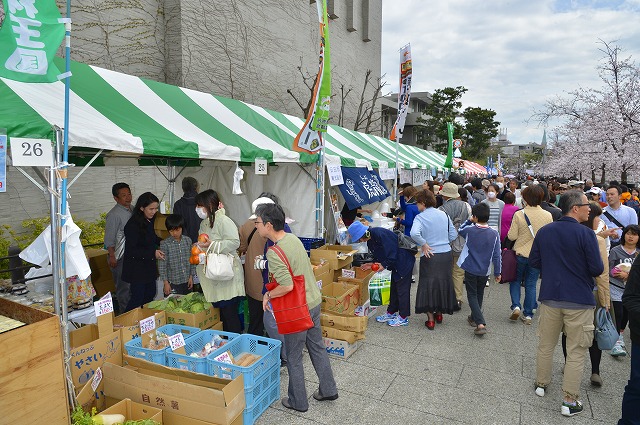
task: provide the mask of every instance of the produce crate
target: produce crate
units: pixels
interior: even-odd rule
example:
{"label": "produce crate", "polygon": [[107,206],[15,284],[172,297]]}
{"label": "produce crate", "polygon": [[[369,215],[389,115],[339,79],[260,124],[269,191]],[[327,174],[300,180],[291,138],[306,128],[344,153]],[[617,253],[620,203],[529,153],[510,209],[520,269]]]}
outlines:
{"label": "produce crate", "polygon": [[240,335],[236,333],[208,330],[199,332],[185,339],[185,347],[186,355],[172,352],[171,348],[166,348],[166,365],[169,367],[205,374],[207,373],[207,361],[206,357],[200,358],[189,356],[190,353],[199,351],[204,348],[205,344],[211,341],[214,335],[218,335],[228,343]]}
{"label": "produce crate", "polygon": [[243,423],[246,425],[252,425],[271,404],[280,398],[280,383],[278,382],[270,387],[254,404],[246,408],[245,409],[243,415]]}
{"label": "produce crate", "polygon": [[[248,334],[243,334],[231,341],[229,343],[215,351],[207,357],[208,375],[215,376],[221,378],[234,379],[241,374],[244,376],[244,389],[253,388],[265,374],[269,373],[276,364],[279,368],[280,359],[281,342],[277,340]],[[226,351],[228,351],[232,356],[236,357],[243,353],[248,353],[260,356],[260,359],[247,367],[215,361],[214,358]]]}
{"label": "produce crate", "polygon": [[[166,365],[166,348],[155,350],[142,347],[142,337],[138,337],[133,339],[125,344],[125,348],[128,354],[128,355],[139,358],[159,364]],[[157,333],[162,332],[169,336],[181,332],[185,338],[185,343],[187,338],[200,332],[200,328],[176,325],[166,325],[160,327],[155,330]]]}
{"label": "produce crate", "polygon": [[257,402],[274,384],[280,385],[280,365],[279,364],[272,366],[269,371],[256,381],[258,382],[248,388],[245,384],[245,401],[247,406],[250,406]]}
{"label": "produce crate", "polygon": [[309,238],[299,237],[300,241],[302,242],[304,247],[307,252],[308,256],[310,254],[310,250],[318,248],[324,245],[325,243],[325,239],[323,238]]}

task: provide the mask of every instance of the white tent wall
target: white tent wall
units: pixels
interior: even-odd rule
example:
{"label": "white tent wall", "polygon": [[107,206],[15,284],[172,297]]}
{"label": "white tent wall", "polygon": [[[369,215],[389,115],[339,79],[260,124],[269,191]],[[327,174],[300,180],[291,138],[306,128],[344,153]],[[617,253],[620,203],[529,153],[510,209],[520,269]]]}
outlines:
{"label": "white tent wall", "polygon": [[277,196],[287,216],[296,221],[290,225],[294,234],[303,237],[314,237],[316,219],[315,214],[315,164],[301,165],[288,163],[268,166],[268,175],[255,175],[254,166],[243,166],[244,176],[240,186],[243,194],[239,195],[232,194],[233,182],[233,175],[236,168],[235,163],[211,161],[203,161],[203,166],[199,168],[186,168],[177,179],[175,187],[175,200],[179,199],[182,195],[181,182],[184,176],[193,176],[200,184],[200,190],[213,189],[217,192],[225,206],[227,215],[240,227],[245,222],[251,214],[251,204],[263,192],[270,192]]}

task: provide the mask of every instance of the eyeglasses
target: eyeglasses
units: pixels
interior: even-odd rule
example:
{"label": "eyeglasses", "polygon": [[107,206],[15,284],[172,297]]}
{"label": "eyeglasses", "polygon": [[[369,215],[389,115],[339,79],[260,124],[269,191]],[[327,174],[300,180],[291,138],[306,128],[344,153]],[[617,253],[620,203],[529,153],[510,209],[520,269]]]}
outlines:
{"label": "eyeglasses", "polygon": [[264,222],[262,221],[255,220],[254,223],[255,225],[260,224],[264,224]]}
{"label": "eyeglasses", "polygon": [[589,206],[590,208],[591,204],[589,203],[582,203],[580,204],[576,204],[573,206],[581,207],[585,206]]}

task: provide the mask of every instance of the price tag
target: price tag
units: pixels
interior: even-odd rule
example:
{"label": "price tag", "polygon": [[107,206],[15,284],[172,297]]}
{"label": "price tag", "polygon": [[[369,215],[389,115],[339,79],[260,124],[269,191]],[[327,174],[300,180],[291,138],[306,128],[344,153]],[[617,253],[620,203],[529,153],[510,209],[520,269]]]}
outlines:
{"label": "price tag", "polygon": [[356,273],[355,270],[342,269],[342,277],[347,278],[354,278],[356,277]]}
{"label": "price tag", "polygon": [[109,292],[94,304],[94,308],[96,317],[99,317],[103,315],[111,313],[114,311],[113,306],[113,302],[112,297],[110,292]]}
{"label": "price tag", "polygon": [[172,335],[168,337],[169,339],[170,346],[173,351],[175,351],[185,346],[185,342],[183,334],[179,332],[178,334]]}
{"label": "price tag", "polygon": [[52,167],[53,163],[51,141],[46,139],[16,138],[12,137],[10,141],[11,145],[12,162],[14,166],[29,166]]}
{"label": "price tag", "polygon": [[156,327],[155,316],[150,316],[150,317],[140,320],[140,326],[141,334],[143,335],[155,329]]}
{"label": "price tag", "polygon": [[267,175],[267,160],[262,158],[256,158],[255,161],[255,174],[258,175]]}
{"label": "price tag", "polygon": [[329,182],[331,186],[341,185],[344,184],[343,173],[342,175],[341,166],[336,164],[328,164],[326,166],[329,178]]}
{"label": "price tag", "polygon": [[233,360],[229,352],[227,351],[224,352],[213,359],[216,360],[216,361],[229,364],[233,364]]}
{"label": "price tag", "polygon": [[94,392],[95,392],[99,385],[103,377],[102,372],[100,367],[98,367],[95,371],[95,372],[92,379],[91,387]]}

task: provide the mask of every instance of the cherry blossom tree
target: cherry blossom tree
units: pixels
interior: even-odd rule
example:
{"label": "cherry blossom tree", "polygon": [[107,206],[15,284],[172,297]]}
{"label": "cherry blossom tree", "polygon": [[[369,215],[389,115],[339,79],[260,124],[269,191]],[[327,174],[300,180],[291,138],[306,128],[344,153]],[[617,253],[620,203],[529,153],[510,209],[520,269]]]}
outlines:
{"label": "cherry blossom tree", "polygon": [[557,138],[547,162],[547,173],[568,176],[577,176],[581,174],[594,177],[599,173],[600,181],[620,177],[620,181],[625,182],[637,177],[640,173],[638,162],[640,135],[640,70],[631,57],[622,58],[620,47],[601,41],[603,58],[598,68],[598,73],[603,85],[598,88],[580,88],[548,101],[543,109],[534,113],[533,118],[546,125],[553,119],[561,119],[561,124],[554,128]]}

